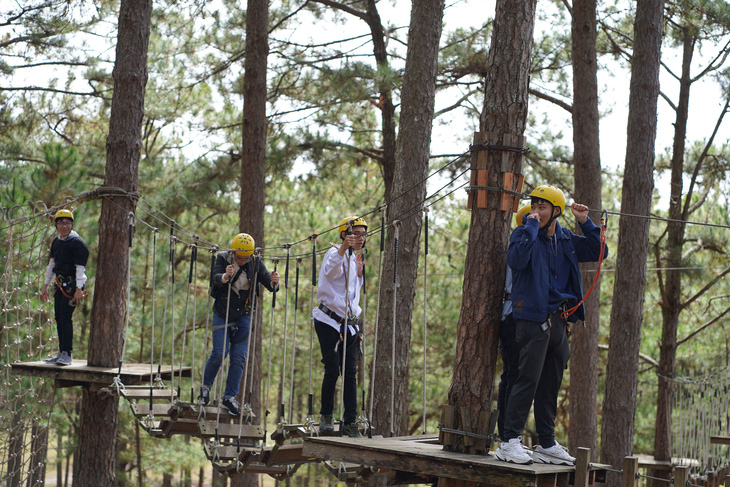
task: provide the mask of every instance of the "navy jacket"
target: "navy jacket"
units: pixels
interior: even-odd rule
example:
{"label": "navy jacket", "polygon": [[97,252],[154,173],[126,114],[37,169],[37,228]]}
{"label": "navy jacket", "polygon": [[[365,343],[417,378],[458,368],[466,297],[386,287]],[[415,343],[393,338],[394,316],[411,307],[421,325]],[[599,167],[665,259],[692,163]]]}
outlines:
{"label": "navy jacket", "polygon": [[[513,272],[512,298],[513,304],[513,312],[515,319],[541,322],[545,322],[552,311],[548,309],[550,281],[549,268],[549,259],[550,245],[546,230],[539,230],[539,222],[535,219],[527,219],[525,224],[517,227],[511,234],[508,252],[508,264]],[[589,219],[580,226],[584,236],[577,235],[556,223],[555,234],[560,240],[560,246],[570,266],[567,289],[562,290],[578,298],[568,302],[568,307],[574,307],[582,298],[582,283],[578,262],[596,262],[600,255],[600,229]],[[586,316],[582,305],[569,317],[569,321],[583,320]],[[606,244],[604,258],[608,257],[608,248]]]}
{"label": "navy jacket", "polygon": [[248,279],[250,288],[237,293],[232,289],[230,293],[230,305],[228,305],[228,283],[223,283],[222,278],[226,271],[226,267],[234,261],[230,251],[225,251],[217,254],[211,271],[210,294],[215,300],[212,310],[219,316],[225,319],[228,312],[228,322],[236,321],[240,316],[250,313],[251,303],[249,296],[253,283],[255,270],[257,274],[257,283],[263,285],[272,292],[279,287],[272,284],[270,275],[262,259],[254,256],[243,266],[243,271]]}

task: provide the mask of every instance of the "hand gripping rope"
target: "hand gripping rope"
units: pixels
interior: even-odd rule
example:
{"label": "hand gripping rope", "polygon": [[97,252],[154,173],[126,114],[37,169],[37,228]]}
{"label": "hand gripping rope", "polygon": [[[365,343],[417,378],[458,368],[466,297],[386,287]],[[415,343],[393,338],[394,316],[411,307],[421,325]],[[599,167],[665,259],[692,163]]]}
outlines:
{"label": "hand gripping rope", "polygon": [[605,256],[606,233],[608,212],[605,210],[601,210],[600,229],[600,251],[598,263],[598,266],[594,275],[593,282],[584,297],[573,307],[562,312],[560,317],[567,322],[567,318],[578,310],[579,308],[591,294],[600,276],[600,272],[603,260]]}

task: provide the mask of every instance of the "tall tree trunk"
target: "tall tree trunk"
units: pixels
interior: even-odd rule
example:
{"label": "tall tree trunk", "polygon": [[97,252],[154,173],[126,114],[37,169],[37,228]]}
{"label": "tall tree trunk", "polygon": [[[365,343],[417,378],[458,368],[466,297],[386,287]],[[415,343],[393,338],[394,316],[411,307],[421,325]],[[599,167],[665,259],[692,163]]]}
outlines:
{"label": "tall tree trunk", "polygon": [[[132,193],[138,189],[138,171],[141,147],[141,130],[144,113],[144,99],[147,76],[147,60],[152,2],[148,0],[122,0],[120,7],[116,60],[113,72],[114,84],[107,148],[105,185]],[[91,320],[94,324],[90,331],[88,358],[89,365],[111,367],[118,366],[122,356],[124,320],[127,311],[126,298],[126,285],[128,280],[129,238],[129,214],[135,212],[136,200],[128,197],[103,199],[99,224],[99,248]],[[86,386],[83,390],[79,435],[79,457],[74,460],[74,485],[82,487],[99,487],[116,485],[115,456],[118,426],[118,399],[114,396],[102,397]]]}
{"label": "tall tree trunk", "polygon": [[[266,117],[268,38],[268,17],[269,7],[268,0],[248,0],[246,16],[246,55],[244,65],[244,97],[241,158],[241,198],[239,218],[239,230],[253,236],[257,247],[264,248],[264,222],[267,121]],[[257,416],[256,423],[260,423],[266,420],[261,411],[262,345],[263,301],[260,297],[256,302],[257,310],[252,336],[254,341],[255,353],[248,358],[251,366],[248,379],[244,373],[240,395],[242,403],[250,403]],[[252,487],[258,485],[258,475],[249,473],[244,474],[231,478],[231,485],[235,487]],[[248,380],[247,390],[243,391],[243,382]]]}
{"label": "tall tree trunk", "polygon": [[[601,186],[601,167],[599,143],[599,125],[596,38],[596,0],[573,2],[572,33],[573,96],[572,122],[573,128],[575,200],[593,209],[602,209]],[[569,399],[569,448],[574,453],[578,447],[590,447],[594,461],[597,456],[597,413],[596,408],[598,388],[597,358],[600,312],[600,279],[593,292],[585,301],[585,326],[577,327],[571,337],[571,349]],[[581,267],[584,296],[592,284],[597,267],[597,263],[583,263]]]}
{"label": "tall tree trunk", "polygon": [[[671,461],[671,443],[673,382],[669,379],[675,374],[678,324],[683,307],[681,289],[683,272],[670,272],[659,276],[665,283],[660,288],[662,295],[661,305],[662,313],[662,336],[660,344],[660,354],[658,371],[657,410],[655,423],[654,456],[656,460]],[[669,209],[669,218],[676,221],[668,223],[666,248],[664,257],[657,267],[678,268],[682,266],[682,254],[686,225],[678,221],[688,218],[682,209],[685,201],[691,201],[692,197],[691,190],[684,200],[682,195],[683,187],[685,147],[691,83],[690,70],[695,44],[694,38],[686,28],[683,33],[683,56],[680,83],[679,100],[676,110],[671,168],[671,179]],[[654,477],[668,478],[671,472],[653,469],[649,474]]]}
{"label": "tall tree trunk", "polygon": [[[496,367],[498,336],[506,268],[506,253],[512,212],[500,210],[501,193],[487,192],[486,208],[478,209],[475,204],[472,212],[464,278],[462,307],[457,327],[457,341],[454,369],[448,400],[451,406],[465,407],[474,422],[481,410],[490,408]],[[516,139],[524,134],[527,116],[530,60],[535,19],[536,0],[518,1],[498,0],[488,61],[484,108],[480,118],[480,128],[485,137],[480,143],[503,144],[508,133]],[[503,172],[522,173],[522,158],[513,152],[490,152],[486,155],[487,186],[503,187]],[[509,164],[503,169],[501,163],[503,154],[507,154]],[[463,445],[455,445],[454,450],[463,450]],[[457,421],[457,430],[463,425]]]}
{"label": "tall tree trunk", "polygon": [[[601,445],[601,462],[616,466],[621,465],[622,459],[632,453],[639,353],[643,312],[643,299],[646,283],[646,263],[649,235],[649,219],[621,216],[619,223],[619,235],[610,330],[605,399],[603,406]],[[634,50],[630,87],[626,153],[621,208],[622,214],[649,215],[651,207],[655,145],[657,125],[657,108],[664,0],[647,0],[637,3],[635,26]],[[620,480],[617,475],[609,474],[609,485],[620,485]]]}
{"label": "tall tree trunk", "polygon": [[32,428],[31,455],[29,463],[30,469],[29,477],[26,486],[33,487],[45,484],[46,472],[46,460],[48,445],[48,441],[49,431],[45,423],[34,419]]}
{"label": "tall tree trunk", "polygon": [[[409,406],[409,356],[412,315],[420,251],[420,240],[422,216],[421,203],[425,197],[435,99],[437,64],[444,6],[444,0],[423,0],[412,4],[407,56],[402,94],[401,124],[397,147],[396,168],[392,194],[401,196],[396,200],[388,200],[388,222],[400,221],[397,257],[394,253],[395,233],[389,224],[387,235],[387,252],[384,257],[377,355],[379,361],[375,364],[375,377],[373,423],[377,432],[387,436],[408,434]],[[394,285],[394,262],[397,258],[397,289]],[[395,341],[395,364],[391,361]],[[394,394],[391,390],[391,377],[394,377]],[[392,318],[395,305],[396,327]]]}
{"label": "tall tree trunk", "polygon": [[[370,28],[374,49],[374,54],[378,68],[384,74],[376,81],[380,92],[379,106],[381,110],[382,156],[380,162],[383,174],[385,190],[385,201],[389,201],[393,194],[394,180],[396,176],[396,149],[395,110],[392,99],[392,90],[385,72],[389,69],[388,56],[386,49],[386,42],[384,30],[376,5],[376,0],[367,0],[367,12],[365,20]],[[441,29],[439,25],[439,38]]]}

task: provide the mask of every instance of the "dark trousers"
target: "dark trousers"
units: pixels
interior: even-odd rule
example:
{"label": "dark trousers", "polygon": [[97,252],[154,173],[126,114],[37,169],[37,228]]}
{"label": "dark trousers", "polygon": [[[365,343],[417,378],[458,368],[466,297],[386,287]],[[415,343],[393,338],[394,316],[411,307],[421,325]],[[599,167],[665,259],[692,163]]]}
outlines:
{"label": "dark trousers", "polygon": [[515,323],[513,315],[510,312],[500,324],[500,342],[499,349],[503,365],[498,388],[498,399],[497,403],[498,413],[498,420],[497,424],[499,436],[504,438],[504,421],[507,402],[511,392],[513,384],[517,380],[519,360],[519,352],[516,348],[515,327]]}
{"label": "dark trousers", "polygon": [[551,315],[548,327],[538,322],[515,320],[515,336],[519,359],[517,376],[506,404],[503,437],[503,442],[520,436],[528,417],[530,408],[534,399],[534,412],[536,428],[541,447],[548,448],[554,445],[554,430],[558,396],[564,370],[566,368],[570,353],[565,321],[561,318],[559,309]]}
{"label": "dark trousers", "polygon": [[346,333],[347,339],[347,345],[345,351],[344,343],[340,342],[340,333],[328,324],[314,320],[315,329],[318,337],[322,354],[322,362],[324,366],[324,375],[321,390],[321,405],[320,414],[325,415],[333,414],[337,381],[341,371],[344,353],[345,372],[344,377],[344,416],[343,420],[345,424],[354,423],[357,418],[357,364],[360,356],[359,341],[359,334],[353,335]]}
{"label": "dark trousers", "polygon": [[[75,309],[70,303],[70,299],[62,294],[60,289],[56,288],[54,295],[54,310],[57,327],[57,331],[59,342],[59,352],[65,351],[71,354],[73,349],[73,330],[72,315]],[[75,288],[71,288],[71,297],[75,291]]]}

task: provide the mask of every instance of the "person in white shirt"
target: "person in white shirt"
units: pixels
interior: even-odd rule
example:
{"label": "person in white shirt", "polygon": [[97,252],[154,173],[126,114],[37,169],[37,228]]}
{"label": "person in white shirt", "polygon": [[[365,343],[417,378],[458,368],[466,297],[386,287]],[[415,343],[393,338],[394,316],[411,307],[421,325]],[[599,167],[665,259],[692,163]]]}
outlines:
{"label": "person in white shirt", "polygon": [[58,356],[44,360],[47,363],[63,366],[72,365],[73,337],[73,328],[72,315],[76,306],[88,295],[83,289],[87,280],[85,269],[90,251],[77,232],[73,230],[74,216],[70,210],[62,209],[56,212],[54,216],[54,223],[59,235],[52,241],[49,260],[46,270],[46,275],[40,298],[45,302],[49,300],[49,285],[55,283],[54,304],[54,312],[59,342],[59,351]]}
{"label": "person in white shirt", "polygon": [[324,366],[324,373],[321,390],[320,431],[326,433],[334,431],[333,414],[337,381],[344,362],[344,413],[342,434],[352,437],[362,437],[356,424],[357,412],[357,364],[360,357],[360,332],[358,318],[362,311],[359,304],[361,290],[364,280],[363,273],[364,259],[362,253],[353,253],[361,250],[365,244],[367,225],[364,219],[356,217],[347,217],[341,221],[338,227],[339,235],[342,241],[339,245],[333,245],[324,256],[319,273],[317,299],[319,304],[312,312],[314,327],[318,337]]}

